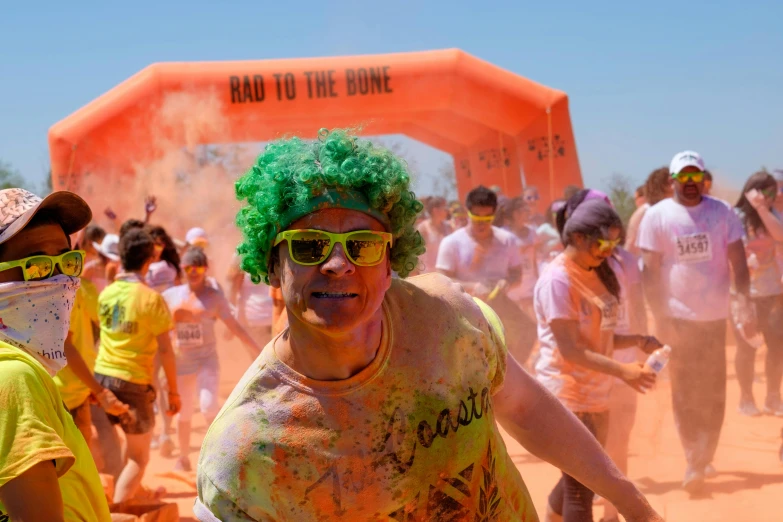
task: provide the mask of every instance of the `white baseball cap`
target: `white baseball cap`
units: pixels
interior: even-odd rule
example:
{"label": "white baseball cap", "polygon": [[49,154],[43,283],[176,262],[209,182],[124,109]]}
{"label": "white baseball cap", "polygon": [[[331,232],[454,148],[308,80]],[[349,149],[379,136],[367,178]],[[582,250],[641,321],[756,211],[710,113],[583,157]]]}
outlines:
{"label": "white baseball cap", "polygon": [[704,161],[699,153],[692,151],[683,151],[674,156],[670,164],[670,174],[673,175],[679,174],[683,169],[689,166],[698,167],[701,171],[705,171],[705,166]]}
{"label": "white baseball cap", "polygon": [[92,218],[92,213],[87,203],[80,197],[72,192],[64,191],[54,192],[43,198],[21,188],[0,189],[0,244],[9,240],[21,231],[33,218],[39,211],[47,209],[53,212],[66,235],[74,234],[88,225]]}
{"label": "white baseball cap", "polygon": [[200,245],[208,244],[209,242],[207,234],[203,228],[195,227],[190,229],[187,233],[185,238],[186,242],[190,245]]}
{"label": "white baseball cap", "polygon": [[119,236],[115,234],[106,234],[100,245],[94,241],[92,244],[97,251],[106,257],[113,261],[120,261],[119,248]]}

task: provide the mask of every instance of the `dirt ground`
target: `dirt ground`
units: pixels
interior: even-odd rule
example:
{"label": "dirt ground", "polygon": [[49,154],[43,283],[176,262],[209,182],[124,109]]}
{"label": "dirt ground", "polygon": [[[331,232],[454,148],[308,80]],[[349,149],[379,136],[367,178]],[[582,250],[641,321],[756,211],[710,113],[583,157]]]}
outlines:
{"label": "dirt ground", "polygon": [[[720,446],[714,464],[720,475],[709,481],[702,497],[691,499],[680,487],[685,468],[683,453],[675,430],[671,408],[669,384],[665,373],[654,391],[640,398],[639,409],[631,443],[629,475],[665,519],[671,522],[779,522],[783,520],[783,510],[779,507],[783,493],[783,470],[778,459],[783,419],[771,417],[748,418],[739,416],[736,410],[739,391],[733,369],[733,348],[729,348],[728,406]],[[164,486],[167,491],[164,501],[178,503],[182,521],[194,521],[192,507],[195,496],[195,473],[173,472],[174,460],[166,459],[154,452],[144,483],[152,487]],[[543,517],[547,495],[559,477],[559,471],[529,454],[515,442],[507,437],[507,446],[533,497],[539,516]],[[238,346],[226,343],[221,349],[221,398],[225,399],[250,362],[249,356]],[[205,432],[204,420],[197,414],[194,419],[193,447],[199,447]],[[757,402],[764,397],[764,384],[758,376],[755,388]],[[757,357],[757,376],[763,374],[763,351]],[[599,520],[604,508],[595,506],[595,521]]]}

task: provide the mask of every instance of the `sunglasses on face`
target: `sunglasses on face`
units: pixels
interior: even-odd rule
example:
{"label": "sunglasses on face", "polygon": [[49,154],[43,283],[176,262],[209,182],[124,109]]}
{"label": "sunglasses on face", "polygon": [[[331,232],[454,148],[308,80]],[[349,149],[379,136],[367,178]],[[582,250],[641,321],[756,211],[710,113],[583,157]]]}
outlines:
{"label": "sunglasses on face", "polygon": [[605,252],[614,250],[620,243],[621,241],[619,238],[614,240],[600,239],[600,237],[597,241],[598,247],[601,252]]}
{"label": "sunglasses on face", "polygon": [[674,176],[677,181],[682,184],[692,181],[695,183],[700,183],[704,181],[705,173],[703,172],[682,172]]}
{"label": "sunglasses on face", "polygon": [[202,266],[185,266],[183,268],[186,273],[190,275],[192,274],[196,274],[201,275],[205,273],[207,268],[208,267]]}
{"label": "sunglasses on face", "polygon": [[489,216],[478,216],[469,212],[468,213],[469,218],[470,217],[471,221],[479,223],[490,223],[495,220],[495,216],[494,214]]}
{"label": "sunglasses on face", "polygon": [[375,266],[382,262],[386,253],[386,246],[391,247],[393,238],[392,233],[366,230],[343,233],[333,233],[325,231],[308,229],[282,231],[275,238],[274,247],[285,240],[288,244],[289,255],[293,261],[300,265],[309,266],[321,264],[328,258],[336,244],[341,244],[344,252],[353,264],[359,266]]}
{"label": "sunglasses on face", "polygon": [[59,267],[61,273],[68,276],[77,277],[81,275],[83,269],[85,252],[81,250],[73,250],[56,256],[37,255],[14,261],[0,263],[0,271],[4,271],[17,267],[21,267],[23,272],[24,281],[35,281],[48,279],[54,275],[55,270],[55,266]]}
{"label": "sunglasses on face", "polygon": [[761,193],[767,198],[771,198],[769,199],[775,198],[778,191],[777,189],[769,188],[770,189],[761,190]]}

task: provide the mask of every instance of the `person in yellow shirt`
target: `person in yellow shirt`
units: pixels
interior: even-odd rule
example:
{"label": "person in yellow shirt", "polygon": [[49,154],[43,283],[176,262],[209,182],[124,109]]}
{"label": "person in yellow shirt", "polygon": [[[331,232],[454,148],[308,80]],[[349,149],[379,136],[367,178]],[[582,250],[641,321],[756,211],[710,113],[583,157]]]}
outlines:
{"label": "person in yellow shirt", "polygon": [[91,220],[91,212],[84,200],[69,192],[55,192],[43,199],[23,189],[13,188],[0,191],[0,345],[0,490],[0,521],[87,521],[110,522],[109,510],[96,468],[84,439],[71,418],[52,377],[67,364],[63,346],[68,331],[70,314],[84,261],[83,252],[71,250],[69,235],[85,227]]}
{"label": "person in yellow shirt", "polygon": [[128,411],[128,407],[117,399],[111,391],[101,386],[94,378],[93,371],[97,354],[93,332],[93,325],[97,325],[97,311],[98,293],[94,284],[89,281],[82,279],[74,301],[74,305],[71,315],[69,331],[64,344],[64,351],[69,364],[54,376],[54,381],[57,386],[64,403],[79,430],[90,445],[92,426],[90,407],[90,396],[94,397],[107,412],[114,415],[122,415]]}
{"label": "person in yellow shirt", "polygon": [[100,328],[100,347],[95,366],[95,379],[130,407],[129,415],[118,416],[108,415],[112,424],[119,424],[125,433],[127,442],[127,461],[116,482],[114,502],[119,503],[133,498],[139,489],[149,457],[154,417],[153,405],[156,394],[152,385],[155,355],[159,353],[169,386],[169,415],[175,415],[181,407],[177,388],[175,356],[169,335],[175,324],[162,296],[143,283],[144,277],[154,258],[154,240],[145,230],[136,228],[129,231],[121,237],[119,247],[122,269],[113,282],[99,296],[98,305]]}
{"label": "person in yellow shirt", "polygon": [[248,202],[236,217],[244,238],[238,249],[244,269],[255,283],[262,280],[281,290],[289,326],[273,338],[243,376],[207,433],[197,469],[198,496],[193,512],[201,522],[383,520],[492,520],[536,522],[538,518],[527,488],[505,447],[500,426],[532,453],[571,474],[616,504],[628,521],[662,522],[636,487],[620,473],[581,423],[509,356],[502,324],[489,306],[467,294],[443,274],[427,274],[406,280],[423,251],[423,240],[413,226],[422,207],[410,189],[410,175],[403,161],[387,150],[340,130],[322,130],[314,143],[295,138],[270,143],[252,168],[236,183],[237,197]]}

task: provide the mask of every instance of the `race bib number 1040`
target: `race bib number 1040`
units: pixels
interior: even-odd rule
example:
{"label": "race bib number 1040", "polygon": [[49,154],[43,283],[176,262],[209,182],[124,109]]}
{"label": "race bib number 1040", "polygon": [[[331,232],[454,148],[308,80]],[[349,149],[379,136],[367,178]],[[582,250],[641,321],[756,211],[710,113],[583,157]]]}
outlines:
{"label": "race bib number 1040", "polygon": [[676,254],[678,262],[687,264],[707,261],[711,261],[713,257],[709,233],[697,233],[683,236],[676,237]]}

